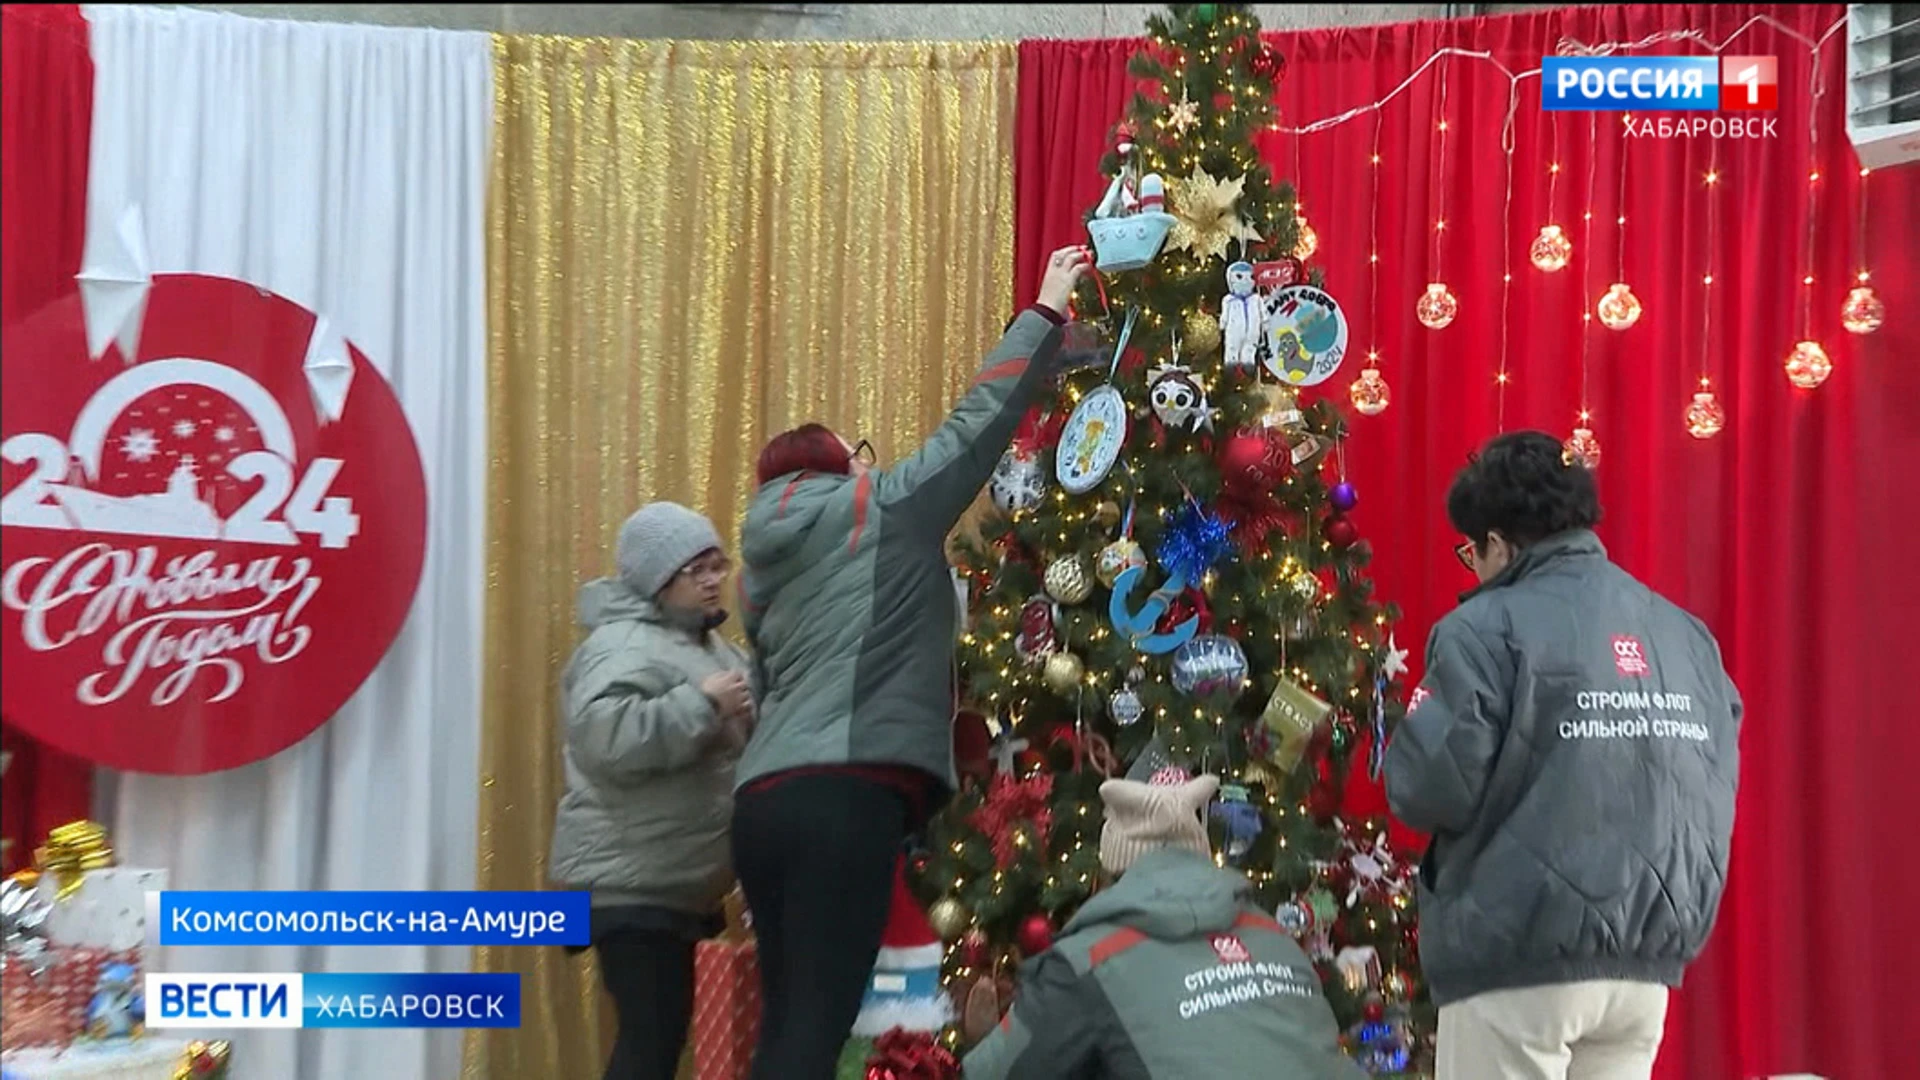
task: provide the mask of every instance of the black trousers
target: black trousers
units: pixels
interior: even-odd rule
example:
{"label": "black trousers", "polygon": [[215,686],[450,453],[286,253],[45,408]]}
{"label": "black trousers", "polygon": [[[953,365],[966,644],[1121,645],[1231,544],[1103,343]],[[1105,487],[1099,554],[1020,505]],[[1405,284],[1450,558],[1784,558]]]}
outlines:
{"label": "black trousers", "polygon": [[615,1044],[603,1080],[674,1080],[692,1016],[694,939],[685,933],[667,929],[623,928],[608,932],[594,942],[603,982],[614,1002],[618,1026]]}
{"label": "black trousers", "polygon": [[863,999],[889,916],[894,868],[910,826],[908,801],[902,793],[881,783],[854,776],[808,775],[787,778],[765,789],[741,792],[736,798],[732,834],[735,868],[753,917],[763,993],[761,1031],[751,1074],[752,1080],[831,1080]]}

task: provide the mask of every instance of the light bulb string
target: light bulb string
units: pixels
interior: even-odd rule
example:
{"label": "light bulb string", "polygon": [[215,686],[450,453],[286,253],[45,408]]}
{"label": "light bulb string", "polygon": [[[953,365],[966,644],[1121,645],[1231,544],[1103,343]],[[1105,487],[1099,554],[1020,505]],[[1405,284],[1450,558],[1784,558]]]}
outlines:
{"label": "light bulb string", "polygon": [[1717,179],[1718,141],[1711,141],[1709,176],[1716,179],[1703,185],[1706,193],[1706,233],[1705,268],[1702,280],[1702,312],[1700,362],[1700,389],[1709,387],[1709,362],[1713,299],[1713,290],[1717,227]]}
{"label": "light bulb string", "polygon": [[1619,164],[1616,197],[1617,207],[1616,223],[1617,227],[1617,267],[1616,282],[1625,283],[1627,179],[1628,150],[1631,141],[1623,124],[1618,155]]}
{"label": "light bulb string", "polygon": [[1584,216],[1584,235],[1581,262],[1583,306],[1582,313],[1580,376],[1580,426],[1585,427],[1590,417],[1589,384],[1592,312],[1585,309],[1584,297],[1592,295],[1593,243],[1592,211],[1598,167],[1597,132],[1597,113],[1589,113],[1589,145],[1587,153],[1588,172]]}
{"label": "light bulb string", "polygon": [[1859,268],[1856,277],[1855,285],[1865,285],[1870,279],[1870,263],[1868,233],[1868,209],[1870,169],[1862,165],[1860,170],[1858,223],[1857,228],[1857,264]]}
{"label": "light bulb string", "polygon": [[1499,364],[1496,380],[1497,433],[1504,433],[1505,427],[1504,416],[1509,381],[1510,303],[1512,276],[1511,211],[1514,183],[1514,149],[1510,142],[1504,149],[1505,167],[1501,244],[1503,275],[1500,317],[1500,341]]}
{"label": "light bulb string", "polygon": [[1439,119],[1437,123],[1439,133],[1437,161],[1438,176],[1436,184],[1437,206],[1433,217],[1432,260],[1433,274],[1430,281],[1443,281],[1442,244],[1445,227],[1448,181],[1447,164],[1448,134],[1447,107],[1449,95],[1449,65],[1443,64],[1440,69],[1439,91],[1437,97]]}
{"label": "light bulb string", "polygon": [[1548,113],[1552,147],[1550,154],[1549,181],[1547,200],[1547,225],[1557,225],[1557,182],[1561,167],[1560,125],[1558,112]]}
{"label": "light bulb string", "polygon": [[1378,238],[1378,221],[1380,174],[1380,149],[1383,120],[1377,111],[1374,116],[1372,147],[1370,158],[1372,173],[1369,195],[1369,268],[1370,272],[1368,318],[1369,346],[1367,368],[1378,368],[1378,267],[1379,261]]}
{"label": "light bulb string", "polygon": [[1822,72],[1821,48],[1835,32],[1831,27],[1819,40],[1812,45],[1808,97],[1809,138],[1809,170],[1806,233],[1806,272],[1803,282],[1803,338],[1810,340],[1813,336],[1812,309],[1817,233],[1817,211],[1820,177],[1820,109],[1826,90]]}
{"label": "light bulb string", "polygon": [[[1768,15],[1754,15],[1718,42],[1711,41],[1703,34],[1694,30],[1663,31],[1632,41],[1614,41],[1589,44],[1562,37],[1556,47],[1556,55],[1605,56],[1624,51],[1635,51],[1672,43],[1691,42],[1718,56],[1749,31],[1764,26],[1807,46],[1814,55],[1815,78],[1820,77],[1819,48],[1846,26],[1846,15],[1835,20],[1817,39],[1809,38]],[[1488,51],[1448,47],[1437,50],[1382,98],[1302,125],[1288,126],[1274,122],[1269,131],[1297,136],[1327,131],[1384,107],[1408,91],[1430,69],[1447,57],[1460,57],[1489,64],[1507,77],[1510,83],[1509,105],[1502,129],[1502,149],[1510,148],[1518,105],[1517,84],[1523,80],[1541,77],[1542,69],[1536,68],[1515,72]]]}

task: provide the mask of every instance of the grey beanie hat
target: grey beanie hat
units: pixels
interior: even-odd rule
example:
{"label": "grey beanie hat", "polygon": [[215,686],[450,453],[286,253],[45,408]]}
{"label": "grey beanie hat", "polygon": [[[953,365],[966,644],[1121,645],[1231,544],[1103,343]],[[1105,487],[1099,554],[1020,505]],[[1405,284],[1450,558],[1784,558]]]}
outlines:
{"label": "grey beanie hat", "polygon": [[629,585],[647,597],[652,597],[665,587],[676,573],[704,552],[723,547],[719,535],[708,518],[677,503],[661,501],[644,506],[625,521],[618,532],[617,563],[620,576]]}

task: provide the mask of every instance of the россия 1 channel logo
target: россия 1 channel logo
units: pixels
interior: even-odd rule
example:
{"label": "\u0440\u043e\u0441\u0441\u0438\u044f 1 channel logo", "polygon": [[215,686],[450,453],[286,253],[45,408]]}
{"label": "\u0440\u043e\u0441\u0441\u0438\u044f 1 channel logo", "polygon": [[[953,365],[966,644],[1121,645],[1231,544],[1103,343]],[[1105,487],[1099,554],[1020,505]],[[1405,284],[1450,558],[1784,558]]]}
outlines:
{"label": "\u0440\u043e\u0441\u0441\u0438\u044f 1 channel logo", "polygon": [[1778,107],[1778,64],[1775,56],[1678,57],[1548,56],[1542,60],[1542,108],[1547,111],[1625,112],[1633,115],[1627,126],[1630,134],[1717,134],[1767,138],[1777,134],[1776,117],[1755,115],[1707,118],[1645,117],[1645,113],[1774,113]]}

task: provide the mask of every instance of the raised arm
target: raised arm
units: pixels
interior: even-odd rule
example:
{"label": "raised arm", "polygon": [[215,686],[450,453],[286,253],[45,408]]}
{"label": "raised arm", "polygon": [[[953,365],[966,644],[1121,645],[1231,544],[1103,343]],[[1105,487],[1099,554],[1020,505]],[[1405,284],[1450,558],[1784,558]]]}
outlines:
{"label": "raised arm", "polygon": [[954,410],[918,451],[896,465],[875,474],[874,497],[880,508],[899,511],[901,520],[925,524],[929,533],[943,536],[961,516],[987,481],[1050,372],[1061,341],[1060,328],[1072,290],[1091,263],[1089,252],[1078,246],[1054,252],[1036,303],[1014,320]]}

